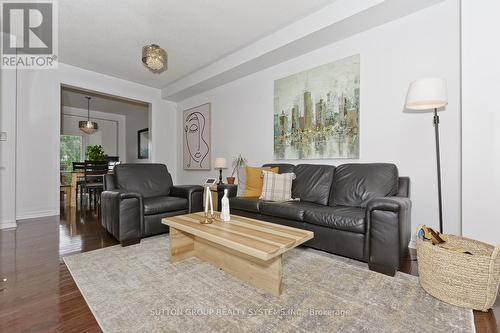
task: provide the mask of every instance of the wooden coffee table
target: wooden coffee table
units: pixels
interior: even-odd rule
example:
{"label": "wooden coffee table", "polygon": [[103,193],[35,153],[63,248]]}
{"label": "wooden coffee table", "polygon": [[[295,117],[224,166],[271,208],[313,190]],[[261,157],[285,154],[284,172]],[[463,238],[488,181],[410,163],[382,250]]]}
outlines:
{"label": "wooden coffee table", "polygon": [[224,222],[216,220],[211,224],[200,224],[205,219],[203,213],[196,213],[161,219],[162,223],[170,226],[170,242],[171,262],[174,263],[192,257],[197,257],[218,267],[242,280],[267,291],[276,296],[280,296],[282,285],[282,254],[291,249],[313,238],[313,232],[233,215],[230,222]]}

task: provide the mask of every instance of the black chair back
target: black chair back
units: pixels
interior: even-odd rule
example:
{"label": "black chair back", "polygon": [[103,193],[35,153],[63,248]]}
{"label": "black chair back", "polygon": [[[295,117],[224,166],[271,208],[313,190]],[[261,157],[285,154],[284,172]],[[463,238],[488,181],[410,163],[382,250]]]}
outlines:
{"label": "black chair back", "polygon": [[85,161],[84,173],[85,177],[85,182],[88,183],[103,183],[103,179],[104,175],[108,173],[108,161]]}
{"label": "black chair back", "polygon": [[82,171],[82,173],[85,169],[85,162],[74,162],[72,163],[73,171]]}

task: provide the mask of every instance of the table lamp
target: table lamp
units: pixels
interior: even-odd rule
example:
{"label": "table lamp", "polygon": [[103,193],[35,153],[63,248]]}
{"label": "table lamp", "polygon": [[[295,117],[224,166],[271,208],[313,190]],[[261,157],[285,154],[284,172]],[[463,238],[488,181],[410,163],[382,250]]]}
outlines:
{"label": "table lamp", "polygon": [[435,132],[437,168],[439,215],[439,224],[440,232],[443,233],[442,199],[441,180],[440,155],[439,134],[439,120],[438,109],[444,108],[448,104],[446,80],[439,78],[424,78],[412,82],[409,87],[406,99],[406,109],[413,110],[419,112],[427,112],[433,110],[434,114],[433,121]]}
{"label": "table lamp", "polygon": [[215,159],[214,168],[219,170],[220,175],[219,176],[219,183],[217,184],[223,184],[222,175],[222,169],[226,169],[227,167],[227,162],[226,158],[222,158],[220,157]]}

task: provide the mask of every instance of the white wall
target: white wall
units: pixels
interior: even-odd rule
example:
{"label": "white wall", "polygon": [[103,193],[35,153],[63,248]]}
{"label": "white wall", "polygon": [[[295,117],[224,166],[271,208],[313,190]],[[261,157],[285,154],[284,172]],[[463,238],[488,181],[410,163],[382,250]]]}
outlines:
{"label": "white wall", "polygon": [[[251,75],[180,102],[178,106],[179,113],[188,108],[208,102],[212,103],[212,159],[219,156],[230,158],[241,152],[253,166],[273,161],[273,84],[276,79],[348,56],[359,53],[361,58],[361,70],[360,159],[354,162],[393,162],[399,167],[400,175],[411,176],[413,205],[412,218],[413,229],[421,223],[436,227],[438,223],[438,215],[434,131],[431,114],[410,114],[402,112],[409,83],[414,79],[431,76],[443,77],[448,80],[449,106],[441,115],[441,133],[444,200],[444,215],[446,232],[460,233],[460,83],[459,10],[458,1],[449,0],[429,8],[257,73]],[[178,149],[177,156],[178,179],[180,183],[200,183],[208,176],[216,176],[218,171],[202,172],[182,170],[182,149]],[[290,163],[321,163],[337,165],[350,161],[344,160],[303,160]],[[177,141],[182,143],[181,117],[177,118]]]}
{"label": "white wall", "polygon": [[[126,128],[126,155],[126,159],[128,163],[145,163],[150,162],[150,159],[138,159],[138,144],[137,133],[138,131],[149,127],[148,113],[143,111],[138,110],[137,112],[128,112],[126,116],[127,123]],[[161,143],[160,147],[164,146]]]}
{"label": "white wall", "polygon": [[[59,68],[55,70],[19,70],[17,148],[17,206],[16,219],[59,214],[59,145],[60,123],[60,88],[62,84],[111,95],[120,96],[151,103],[152,148],[152,161],[159,162],[167,164],[175,177],[175,163],[176,137],[174,133],[174,126],[176,121],[175,104],[162,100],[160,90],[67,65],[59,63]],[[14,188],[7,188],[6,191],[13,194]]]}
{"label": "white wall", "polygon": [[15,146],[16,134],[15,89],[15,70],[8,70],[0,69],[0,132],[6,132],[7,136],[7,141],[0,141],[0,229],[7,228],[15,226]]}
{"label": "white wall", "polygon": [[479,2],[473,1],[462,1],[462,77],[463,81],[462,92],[462,115],[463,137],[462,170],[463,184],[463,234],[468,237],[495,244],[500,244],[500,220],[497,207],[500,201],[500,132],[498,128],[500,124],[500,110],[496,98],[500,90],[500,37],[498,33],[500,29],[500,4],[498,0],[484,0]]}
{"label": "white wall", "polygon": [[[82,136],[82,146],[83,158],[85,158],[86,149],[88,145],[102,145],[105,153],[110,156],[115,156],[126,157],[126,129],[127,127],[126,116],[110,113],[95,111],[91,110],[90,115],[92,120],[98,122],[98,131],[90,135],[83,133],[78,126],[79,121],[87,121],[87,110],[69,107],[64,106],[63,109],[62,134]],[[125,157],[123,162],[127,162]]]}

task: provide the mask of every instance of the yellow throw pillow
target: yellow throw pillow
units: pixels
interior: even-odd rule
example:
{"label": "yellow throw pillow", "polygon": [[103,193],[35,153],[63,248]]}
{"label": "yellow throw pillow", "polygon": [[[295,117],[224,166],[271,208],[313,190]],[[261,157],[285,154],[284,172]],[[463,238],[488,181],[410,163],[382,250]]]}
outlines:
{"label": "yellow throw pillow", "polygon": [[244,194],[244,197],[255,197],[257,198],[261,196],[262,190],[263,185],[262,170],[268,170],[275,173],[278,173],[279,169],[278,167],[270,168],[259,168],[246,166],[246,186]]}

